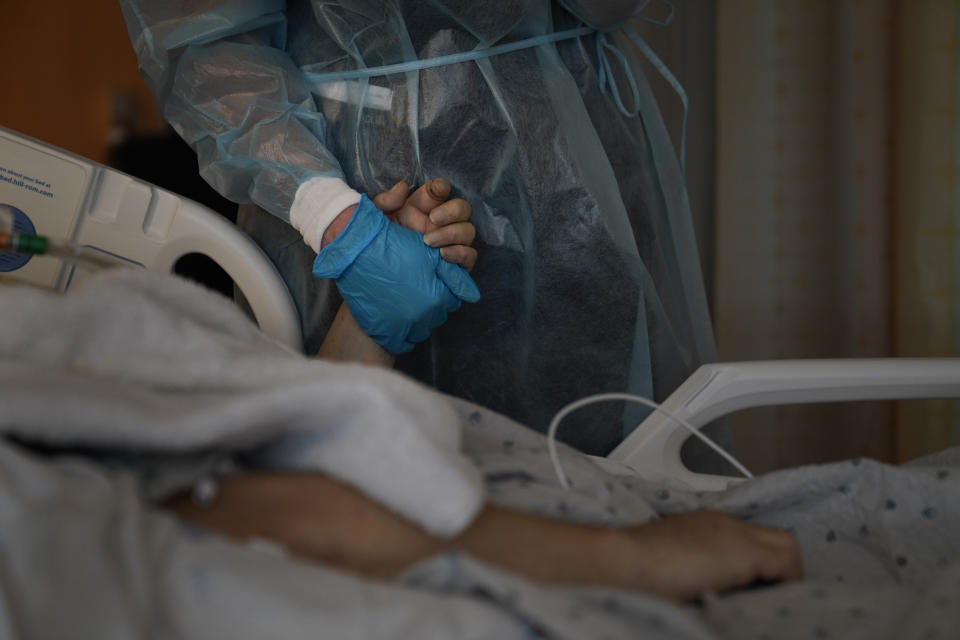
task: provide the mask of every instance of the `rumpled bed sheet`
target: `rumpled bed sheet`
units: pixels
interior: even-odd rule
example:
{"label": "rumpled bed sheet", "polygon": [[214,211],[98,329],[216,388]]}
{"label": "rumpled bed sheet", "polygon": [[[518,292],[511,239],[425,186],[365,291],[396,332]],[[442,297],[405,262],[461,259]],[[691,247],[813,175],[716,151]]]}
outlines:
{"label": "rumpled bed sheet", "polygon": [[[900,468],[862,459],[773,473],[713,495],[645,481],[632,470],[560,447],[572,490],[558,487],[541,435],[468,402],[444,398],[398,376],[350,366],[310,363],[261,336],[227,303],[183,281],[127,272],[98,279],[83,291],[61,299],[29,289],[0,287],[0,428],[10,439],[0,440],[0,637],[5,638],[547,638],[949,638],[960,628],[960,507],[960,452],[953,449]],[[185,524],[153,508],[149,498],[184,487],[223,455],[243,449],[259,451],[262,464],[323,470],[442,535],[466,525],[482,500],[556,518],[609,525],[638,525],[655,518],[706,507],[721,510],[746,520],[790,529],[801,543],[807,575],[805,581],[720,595],[706,593],[699,603],[680,606],[643,594],[601,588],[544,586],[454,553],[431,558],[386,584],[296,560],[271,544],[239,544]],[[145,472],[137,465],[106,465],[90,451],[160,453]],[[399,426],[414,445],[398,453],[392,430]],[[331,464],[328,448],[349,459]],[[451,498],[468,500],[468,507],[446,505]],[[257,409],[277,393],[283,402]],[[460,493],[446,495],[445,482]]]}

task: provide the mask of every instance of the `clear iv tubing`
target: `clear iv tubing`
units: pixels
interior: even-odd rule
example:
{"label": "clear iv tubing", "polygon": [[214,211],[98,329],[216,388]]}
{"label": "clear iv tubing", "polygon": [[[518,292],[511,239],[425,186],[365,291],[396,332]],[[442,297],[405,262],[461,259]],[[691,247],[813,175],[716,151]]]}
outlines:
{"label": "clear iv tubing", "polygon": [[561,464],[557,450],[556,439],[556,433],[562,420],[573,411],[593,403],[615,400],[623,400],[638,403],[660,412],[679,424],[692,434],[700,439],[743,474],[747,478],[753,478],[751,472],[742,464],[707,436],[684,420],[664,409],[657,403],[638,395],[614,392],[591,395],[571,403],[562,408],[553,418],[547,432],[547,443],[549,455],[556,475],[562,488],[569,490],[569,482]]}
{"label": "clear iv tubing", "polygon": [[72,244],[54,241],[44,236],[21,233],[15,230],[13,214],[7,209],[0,206],[0,253],[16,253],[36,255],[46,255],[63,259],[72,262],[85,264],[97,268],[108,268],[127,265],[124,261],[112,257],[107,254],[94,253],[83,247],[78,247]]}

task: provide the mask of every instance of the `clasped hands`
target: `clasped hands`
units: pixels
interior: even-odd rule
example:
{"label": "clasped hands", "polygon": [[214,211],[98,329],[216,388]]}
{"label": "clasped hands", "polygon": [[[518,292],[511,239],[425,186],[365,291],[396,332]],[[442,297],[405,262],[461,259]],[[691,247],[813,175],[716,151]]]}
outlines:
{"label": "clasped hands", "polygon": [[364,196],[353,210],[347,223],[331,225],[335,238],[323,247],[313,265],[315,277],[334,278],[349,310],[362,330],[381,346],[393,354],[405,353],[429,336],[430,331],[444,322],[448,313],[459,308],[461,301],[476,302],[480,297],[479,291],[467,272],[476,263],[477,253],[471,246],[476,231],[469,221],[471,211],[468,203],[461,199],[447,200],[451,185],[444,179],[433,179],[408,197],[409,189],[403,181],[371,200]]}

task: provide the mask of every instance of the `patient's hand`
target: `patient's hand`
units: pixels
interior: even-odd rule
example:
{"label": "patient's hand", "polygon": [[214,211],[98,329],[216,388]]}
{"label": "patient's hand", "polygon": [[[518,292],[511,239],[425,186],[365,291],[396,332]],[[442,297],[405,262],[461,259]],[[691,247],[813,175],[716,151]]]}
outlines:
{"label": "patient's hand", "polygon": [[537,580],[558,583],[599,585],[640,590],[673,600],[687,601],[708,593],[747,587],[758,582],[772,583],[802,578],[802,560],[794,537],[781,530],[745,523],[718,512],[697,512],[669,517],[640,526],[622,529],[590,526],[538,517],[488,506],[471,527],[454,542],[455,546],[477,557]]}
{"label": "patient's hand", "polygon": [[795,537],[782,530],[743,522],[718,512],[701,511],[669,517],[627,530],[623,567],[628,571],[624,577],[626,584],[676,600],[688,600],[706,593],[746,587],[758,582],[770,583],[798,579],[803,575],[802,560]]}
{"label": "patient's hand", "polygon": [[[439,248],[441,256],[449,262],[459,264],[470,272],[477,259],[477,252],[471,246],[476,234],[474,226],[469,222],[471,211],[469,203],[462,199],[447,200],[452,187],[446,179],[436,178],[423,185],[411,195],[406,181],[400,181],[389,190],[373,198],[373,204],[393,222],[424,235],[424,242],[430,246]],[[321,246],[325,247],[345,229],[356,207],[352,205],[340,213],[330,224],[323,235]]]}
{"label": "patient's hand", "polygon": [[477,259],[477,251],[471,246],[476,234],[474,226],[469,221],[471,210],[469,203],[462,199],[447,200],[451,191],[451,184],[443,178],[436,178],[423,185],[410,196],[408,184],[403,180],[389,190],[373,198],[373,203],[393,221],[409,229],[424,234],[424,242],[433,247],[439,247],[441,256],[449,262],[459,264],[468,270],[472,269]]}

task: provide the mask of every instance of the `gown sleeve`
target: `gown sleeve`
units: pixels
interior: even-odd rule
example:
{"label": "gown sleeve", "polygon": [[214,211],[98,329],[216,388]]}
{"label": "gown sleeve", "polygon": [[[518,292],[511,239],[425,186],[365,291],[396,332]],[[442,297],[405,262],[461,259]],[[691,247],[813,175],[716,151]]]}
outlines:
{"label": "gown sleeve", "polygon": [[290,210],[299,186],[318,176],[344,178],[339,163],[325,146],[326,123],[299,68],[286,52],[286,6],[284,0],[121,0],[122,10],[141,69],[167,121],[196,152],[201,176],[223,196],[240,204],[253,203],[289,222]]}

